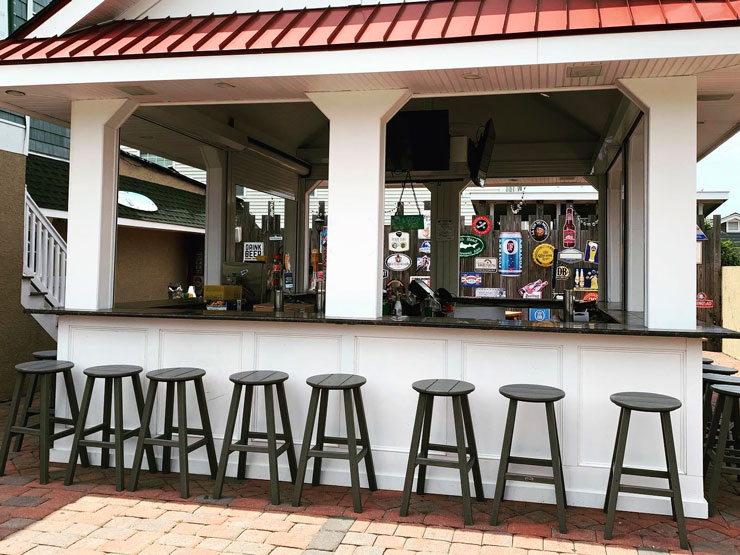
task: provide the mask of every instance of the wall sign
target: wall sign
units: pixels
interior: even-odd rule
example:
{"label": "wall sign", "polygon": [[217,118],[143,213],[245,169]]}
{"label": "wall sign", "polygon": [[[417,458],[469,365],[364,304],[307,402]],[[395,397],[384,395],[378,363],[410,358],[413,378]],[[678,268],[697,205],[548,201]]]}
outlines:
{"label": "wall sign", "polygon": [[431,212],[428,210],[422,210],[422,214],[424,219],[424,228],[420,229],[417,235],[418,239],[431,239]]}
{"label": "wall sign", "polygon": [[461,235],[459,245],[459,256],[462,258],[467,258],[476,256],[482,253],[485,249],[485,242],[477,236],[471,235]]}
{"label": "wall sign", "polygon": [[265,259],[264,242],[245,242],[244,245],[243,258],[243,262],[263,261]]}
{"label": "wall sign", "polygon": [[382,271],[382,279],[386,279],[389,277],[390,273],[388,269],[383,268]]}
{"label": "wall sign", "polygon": [[714,300],[708,299],[706,293],[700,291],[697,296],[696,304],[697,308],[714,308]]}
{"label": "wall sign", "polygon": [[475,234],[481,236],[485,235],[490,232],[493,226],[491,220],[486,216],[475,216],[472,221],[472,229]]}
{"label": "wall sign", "polygon": [[522,238],[520,232],[501,232],[499,236],[499,271],[502,276],[517,276],[522,274],[522,260],[521,256]]}
{"label": "wall sign", "polygon": [[476,257],[474,260],[474,267],[475,271],[479,272],[488,273],[497,273],[498,260],[494,257]]}
{"label": "wall sign", "polygon": [[424,228],[424,216],[420,214],[418,215],[401,215],[391,216],[390,223],[392,231],[401,230],[418,230]]}
{"label": "wall sign", "polygon": [[436,222],[435,230],[437,241],[449,241],[453,239],[454,231],[454,224],[453,220],[447,219],[437,219]]}
{"label": "wall sign", "polygon": [[589,240],[587,243],[586,250],[584,256],[585,261],[591,263],[598,263],[598,242]]}
{"label": "wall sign", "polygon": [[391,270],[396,271],[404,271],[410,268],[412,264],[412,260],[408,255],[404,254],[397,253],[391,255],[386,258],[385,263],[387,267]]}
{"label": "wall sign", "polygon": [[708,238],[705,232],[700,228],[698,224],[696,226],[696,240],[699,241],[704,241],[708,240]]}
{"label": "wall sign", "polygon": [[556,269],[556,279],[560,281],[567,280],[571,275],[571,270],[566,266],[559,265]]}
{"label": "wall sign", "polygon": [[[541,294],[543,290],[550,282],[539,279],[534,282],[531,282],[519,289],[519,294],[524,298],[541,298]],[[531,295],[539,295],[536,297]]]}
{"label": "wall sign", "polygon": [[584,253],[574,248],[567,248],[559,252],[558,259],[569,264],[573,264],[584,260]]}
{"label": "wall sign", "polygon": [[427,255],[424,255],[417,257],[416,264],[416,271],[429,272],[431,268],[431,258]]}
{"label": "wall sign", "polygon": [[530,236],[533,240],[537,242],[541,242],[546,241],[550,234],[550,226],[545,220],[539,219],[534,221],[533,221],[530,227]]}
{"label": "wall sign", "polygon": [[421,243],[421,244],[418,249],[420,253],[424,253],[428,254],[431,253],[431,241],[427,240],[426,240]]}
{"label": "wall sign", "polygon": [[420,281],[424,283],[429,287],[431,288],[431,277],[429,276],[411,276],[409,281]]}
{"label": "wall sign", "polygon": [[575,272],[574,283],[576,289],[587,289],[598,290],[598,269],[588,267],[590,268],[576,268]]}
{"label": "wall sign", "polygon": [[400,231],[394,231],[389,234],[389,250],[392,252],[405,252],[409,251],[410,247],[410,237],[409,233]]}
{"label": "wall sign", "polygon": [[589,302],[598,301],[599,297],[597,292],[588,292],[583,296],[582,301],[587,302]]}
{"label": "wall sign", "polygon": [[541,243],[534,248],[532,255],[533,260],[538,266],[547,268],[552,266],[554,258],[554,245],[547,243]]}
{"label": "wall sign", "polygon": [[550,309],[538,308],[529,308],[529,320],[541,322],[542,321],[546,321],[550,319]]}
{"label": "wall sign", "polygon": [[506,293],[505,289],[501,288],[481,288],[483,287],[475,289],[475,297],[482,298],[506,298]]}
{"label": "wall sign", "polygon": [[464,287],[480,287],[483,277],[481,273],[473,272],[461,272],[460,277],[460,285]]}

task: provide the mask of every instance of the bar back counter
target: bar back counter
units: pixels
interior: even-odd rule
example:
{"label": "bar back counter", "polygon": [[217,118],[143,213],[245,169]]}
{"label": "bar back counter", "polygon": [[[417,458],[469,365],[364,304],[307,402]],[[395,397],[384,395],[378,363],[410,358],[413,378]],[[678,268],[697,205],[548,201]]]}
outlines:
{"label": "bar back counter", "polygon": [[[253,313],[216,313],[190,309],[113,309],[96,311],[59,311],[59,358],[74,361],[76,388],[83,388],[83,368],[103,364],[135,364],[147,370],[177,366],[194,366],[206,369],[205,390],[218,452],[225,426],[232,386],[228,376],[236,371],[277,370],[290,374],[285,386],[294,438],[299,442],[305,425],[310,390],[305,378],[318,373],[354,373],[368,378],[363,391],[369,431],[373,446],[378,488],[402,490],[417,398],[411,384],[418,379],[441,378],[465,380],[477,386],[470,399],[486,496],[492,498],[508,404],[497,390],[507,383],[532,383],[560,387],[567,396],[556,405],[568,502],[573,505],[596,507],[603,505],[619,413],[608,397],[618,391],[647,391],[678,397],[683,406],[672,414],[681,484],[687,517],[707,517],[702,468],[702,336],[737,337],[737,333],[714,327],[685,331],[646,329],[638,314],[610,313],[616,324],[496,321],[437,318],[357,320]],[[646,469],[666,469],[659,420],[635,413],[628,438],[626,465]],[[549,457],[547,432],[540,406],[524,404],[518,412],[512,456]],[[526,481],[507,484],[508,499],[554,503],[553,487]],[[454,424],[450,401],[440,401],[432,422],[431,443],[454,443]],[[426,491],[459,495],[459,477],[454,469],[429,468]],[[669,499],[622,494],[619,509],[670,514]],[[338,397],[329,400],[326,435],[344,435],[344,410]],[[344,461],[324,460],[324,484],[349,485],[349,472]],[[254,455],[248,467],[248,477],[268,478],[267,456]],[[204,449],[191,453],[190,472],[208,473],[209,467]],[[57,440],[51,455],[53,461],[67,462],[71,439]],[[264,430],[264,400],[258,396],[252,408],[252,425]],[[152,433],[162,433],[164,401],[159,399],[152,420]],[[195,400],[188,399],[189,421],[199,422]],[[102,410],[102,391],[95,393],[90,411]],[[655,479],[627,477],[636,484],[656,485]],[[126,466],[132,465],[134,442],[125,451]],[[280,460],[281,479],[290,479],[286,461]],[[228,463],[227,475],[236,475],[236,457]],[[136,427],[137,415],[132,413],[125,425]],[[67,401],[60,388],[56,401],[62,406]],[[92,463],[98,463],[99,453],[91,452]]]}

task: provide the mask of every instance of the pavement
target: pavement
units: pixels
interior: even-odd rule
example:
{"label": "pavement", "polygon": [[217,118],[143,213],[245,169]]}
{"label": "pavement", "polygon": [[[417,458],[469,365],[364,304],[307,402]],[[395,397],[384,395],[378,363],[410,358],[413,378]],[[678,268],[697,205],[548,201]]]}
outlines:
{"label": "pavement", "polygon": [[[586,555],[656,555],[660,553],[728,554],[740,555],[740,482],[726,479],[722,481],[718,514],[710,519],[686,519],[691,551],[680,551],[675,523],[667,516],[618,511],[612,541],[602,538],[606,515],[599,509],[572,507],[567,508],[568,534],[558,533],[555,506],[511,501],[503,502],[499,526],[488,526],[491,501],[473,503],[474,525],[464,526],[460,497],[439,495],[413,495],[409,517],[399,517],[400,491],[362,491],[364,513],[354,514],[349,488],[333,486],[305,486],[302,507],[291,507],[292,484],[281,483],[282,505],[270,505],[269,481],[227,479],[222,500],[209,498],[214,482],[207,476],[191,475],[191,498],[179,499],[179,475],[143,472],[138,492],[116,492],[114,469],[79,468],[74,486],[63,486],[64,465],[54,465],[50,484],[39,485],[37,441],[28,437],[21,452],[13,455],[0,479],[0,554],[107,553],[140,554],[239,553],[281,555],[287,554],[396,555],[416,553],[445,553],[467,555],[534,555],[570,553]],[[716,356],[717,363],[740,368],[740,361]],[[0,405],[0,423],[6,423],[8,402]]]}

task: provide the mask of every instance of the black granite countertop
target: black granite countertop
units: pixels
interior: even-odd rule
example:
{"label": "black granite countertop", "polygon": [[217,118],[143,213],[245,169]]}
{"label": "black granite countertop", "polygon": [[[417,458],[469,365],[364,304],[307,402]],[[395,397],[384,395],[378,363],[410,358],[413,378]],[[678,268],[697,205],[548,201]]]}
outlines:
{"label": "black granite countertop", "polygon": [[399,319],[388,316],[376,319],[326,317],[318,314],[220,311],[208,311],[185,304],[177,307],[167,306],[160,303],[136,303],[136,305],[97,310],[51,309],[27,309],[29,313],[76,316],[123,317],[203,320],[305,323],[351,325],[394,326],[511,331],[562,333],[579,333],[613,335],[681,337],[694,338],[727,338],[740,339],[740,333],[717,326],[698,325],[694,330],[650,329],[646,327],[641,313],[623,311],[605,304],[599,308],[616,322],[610,323],[545,321],[541,322],[514,320],[495,320],[440,317],[403,317]]}

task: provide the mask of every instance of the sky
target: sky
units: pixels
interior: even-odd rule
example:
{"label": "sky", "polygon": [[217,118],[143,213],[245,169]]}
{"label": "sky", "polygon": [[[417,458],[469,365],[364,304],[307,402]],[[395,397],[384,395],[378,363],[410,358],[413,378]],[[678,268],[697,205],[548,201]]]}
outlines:
{"label": "sky", "polygon": [[740,213],[740,170],[740,133],[738,133],[698,163],[697,172],[697,190],[712,191],[729,191],[729,199],[713,213],[725,216],[735,212]]}

